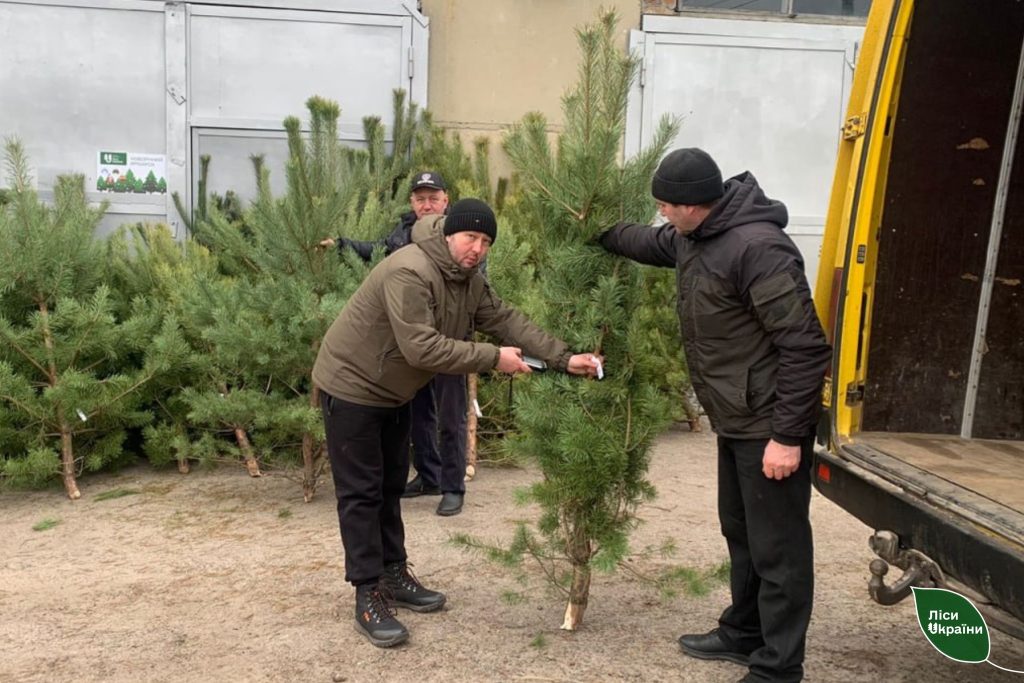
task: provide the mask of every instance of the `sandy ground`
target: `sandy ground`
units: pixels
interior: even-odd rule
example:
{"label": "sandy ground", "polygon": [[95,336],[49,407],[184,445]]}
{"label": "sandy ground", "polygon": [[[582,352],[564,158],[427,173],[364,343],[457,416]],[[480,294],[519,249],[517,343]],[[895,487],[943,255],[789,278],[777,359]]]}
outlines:
{"label": "sandy ground", "polygon": [[[277,475],[253,480],[234,468],[180,475],[141,467],[110,476],[84,478],[82,500],[72,503],[55,491],[0,494],[0,681],[707,681],[737,681],[745,671],[734,664],[696,661],[679,654],[677,635],[710,629],[728,597],[723,583],[706,596],[662,599],[655,590],[622,573],[596,577],[583,629],[573,634],[559,631],[564,604],[533,571],[527,583],[448,542],[450,533],[464,531],[489,540],[509,539],[515,520],[532,517],[534,511],[513,505],[512,491],[536,478],[534,470],[485,468],[469,486],[465,511],[455,518],[435,516],[436,497],[408,500],[404,510],[410,556],[423,583],[448,593],[449,605],[438,614],[399,613],[413,634],[408,644],[387,651],[373,647],[352,629],[352,591],[342,580],[342,563],[332,488],[327,481],[311,504],[303,504],[298,484]],[[1024,675],[1001,672],[987,664],[961,664],[943,657],[921,634],[911,602],[883,608],[867,599],[868,529],[816,493],[811,512],[816,536],[817,598],[809,638],[805,680],[821,682],[936,681],[1021,681]],[[675,559],[643,559],[637,565],[649,572],[674,563],[706,570],[727,558],[715,518],[713,437],[672,431],[658,441],[650,473],[660,497],[641,512],[644,522],[633,538],[635,548],[675,538],[681,550]],[[1024,643],[994,633],[991,661],[1024,670]],[[98,493],[121,487],[141,490],[141,494],[97,502]],[[60,521],[52,530],[34,531],[32,526],[47,518]],[[511,592],[523,597],[512,604],[502,597]]]}

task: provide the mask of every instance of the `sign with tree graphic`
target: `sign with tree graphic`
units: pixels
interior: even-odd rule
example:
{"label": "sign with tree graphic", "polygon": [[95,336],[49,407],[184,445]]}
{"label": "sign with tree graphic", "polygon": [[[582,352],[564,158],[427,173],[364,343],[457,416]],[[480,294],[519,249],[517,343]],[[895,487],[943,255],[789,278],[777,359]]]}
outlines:
{"label": "sign with tree graphic", "polygon": [[968,663],[987,662],[996,668],[1017,673],[1024,672],[1007,669],[990,661],[990,637],[988,628],[982,615],[972,602],[962,595],[946,589],[912,587],[919,624],[927,639],[940,653],[956,661]]}
{"label": "sign with tree graphic", "polygon": [[167,186],[165,175],[166,155],[105,151],[99,151],[97,158],[96,191],[131,194],[166,194]]}

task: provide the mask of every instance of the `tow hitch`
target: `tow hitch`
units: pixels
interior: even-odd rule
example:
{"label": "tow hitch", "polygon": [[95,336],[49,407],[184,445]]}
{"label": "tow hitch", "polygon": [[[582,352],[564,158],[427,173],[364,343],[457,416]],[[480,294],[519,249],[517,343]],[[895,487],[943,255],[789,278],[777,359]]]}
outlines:
{"label": "tow hitch", "polygon": [[[897,603],[910,595],[912,587],[934,588],[944,586],[946,582],[941,569],[934,561],[919,551],[900,548],[898,535],[890,531],[878,531],[869,538],[869,546],[880,558],[871,561],[869,568],[871,575],[868,587],[871,598],[879,604],[890,605]],[[890,564],[903,570],[903,574],[891,584],[885,584],[884,577],[888,573]]]}

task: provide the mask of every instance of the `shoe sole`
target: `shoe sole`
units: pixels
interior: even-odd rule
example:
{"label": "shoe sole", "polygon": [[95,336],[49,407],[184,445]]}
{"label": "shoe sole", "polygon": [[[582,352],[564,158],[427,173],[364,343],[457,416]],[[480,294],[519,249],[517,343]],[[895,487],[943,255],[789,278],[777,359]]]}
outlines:
{"label": "shoe sole", "polygon": [[393,607],[398,607],[408,609],[415,612],[424,613],[434,612],[441,609],[446,603],[446,599],[439,603],[425,606],[421,605],[416,605],[409,603],[392,600],[390,603]]}
{"label": "shoe sole", "polygon": [[381,648],[389,648],[406,642],[409,638],[409,633],[407,632],[390,639],[375,638],[356,622],[353,626],[355,630],[366,638],[375,646]]}
{"label": "shoe sole", "polygon": [[680,643],[680,647],[683,653],[692,657],[703,660],[716,660],[725,661],[744,666],[749,666],[749,656],[736,653],[710,653],[692,649]]}
{"label": "shoe sole", "polygon": [[435,491],[428,491],[406,492],[402,493],[400,497],[403,498],[410,498],[424,496],[434,496],[441,495],[441,490]]}

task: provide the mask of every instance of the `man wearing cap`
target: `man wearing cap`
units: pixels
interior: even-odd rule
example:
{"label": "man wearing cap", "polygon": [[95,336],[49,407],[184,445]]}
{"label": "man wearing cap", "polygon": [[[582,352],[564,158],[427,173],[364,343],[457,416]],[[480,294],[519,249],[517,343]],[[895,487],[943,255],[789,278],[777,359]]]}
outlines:
{"label": "man wearing cap", "polygon": [[[439,373],[416,394],[411,403],[413,462],[417,474],[407,485],[404,497],[428,495],[442,495],[437,508],[437,515],[450,516],[461,513],[465,492],[467,405],[466,376]],[[429,215],[442,215],[447,210],[449,202],[445,184],[440,174],[430,171],[413,174],[410,185],[410,211],[402,215],[399,222],[387,237],[379,241],[365,241],[337,238],[338,249],[352,248],[363,260],[370,261],[375,249],[382,247],[386,256],[410,244],[413,225],[417,220]],[[336,241],[329,238],[320,243],[324,246],[332,246]]]}
{"label": "man wearing cap", "polygon": [[[478,199],[456,201],[447,216],[426,216],[414,225],[411,247],[400,249],[375,266],[326,333],[313,370],[313,380],[320,389],[328,452],[336,492],[339,523],[344,550],[346,580],[356,587],[356,628],[375,645],[385,648],[408,640],[408,632],[391,611],[394,605],[426,613],[442,608],[445,595],[425,588],[408,569],[400,504],[408,473],[409,401],[436,373],[463,374],[495,370],[512,374],[531,371],[522,359],[521,347],[556,369],[579,375],[595,375],[601,359],[590,354],[577,354],[496,297],[478,268],[496,237],[497,224],[492,209]],[[467,341],[474,329],[501,339],[507,346]]]}
{"label": "man wearing cap", "polygon": [[652,180],[652,193],[667,224],[661,227],[619,224],[599,237],[603,248],[645,264],[677,269],[677,308],[692,385],[717,434],[719,519],[730,553],[731,604],[722,614],[716,628],[705,634],[685,634],[678,639],[683,652],[696,658],[726,660],[749,667],[743,681],[801,681],[806,637],[813,600],[813,552],[809,513],[811,460],[823,378],[831,352],[815,312],[800,253],[783,230],[789,218],[785,205],[767,197],[749,171],[723,181],[717,164],[703,149],[676,149],[662,160]]}

